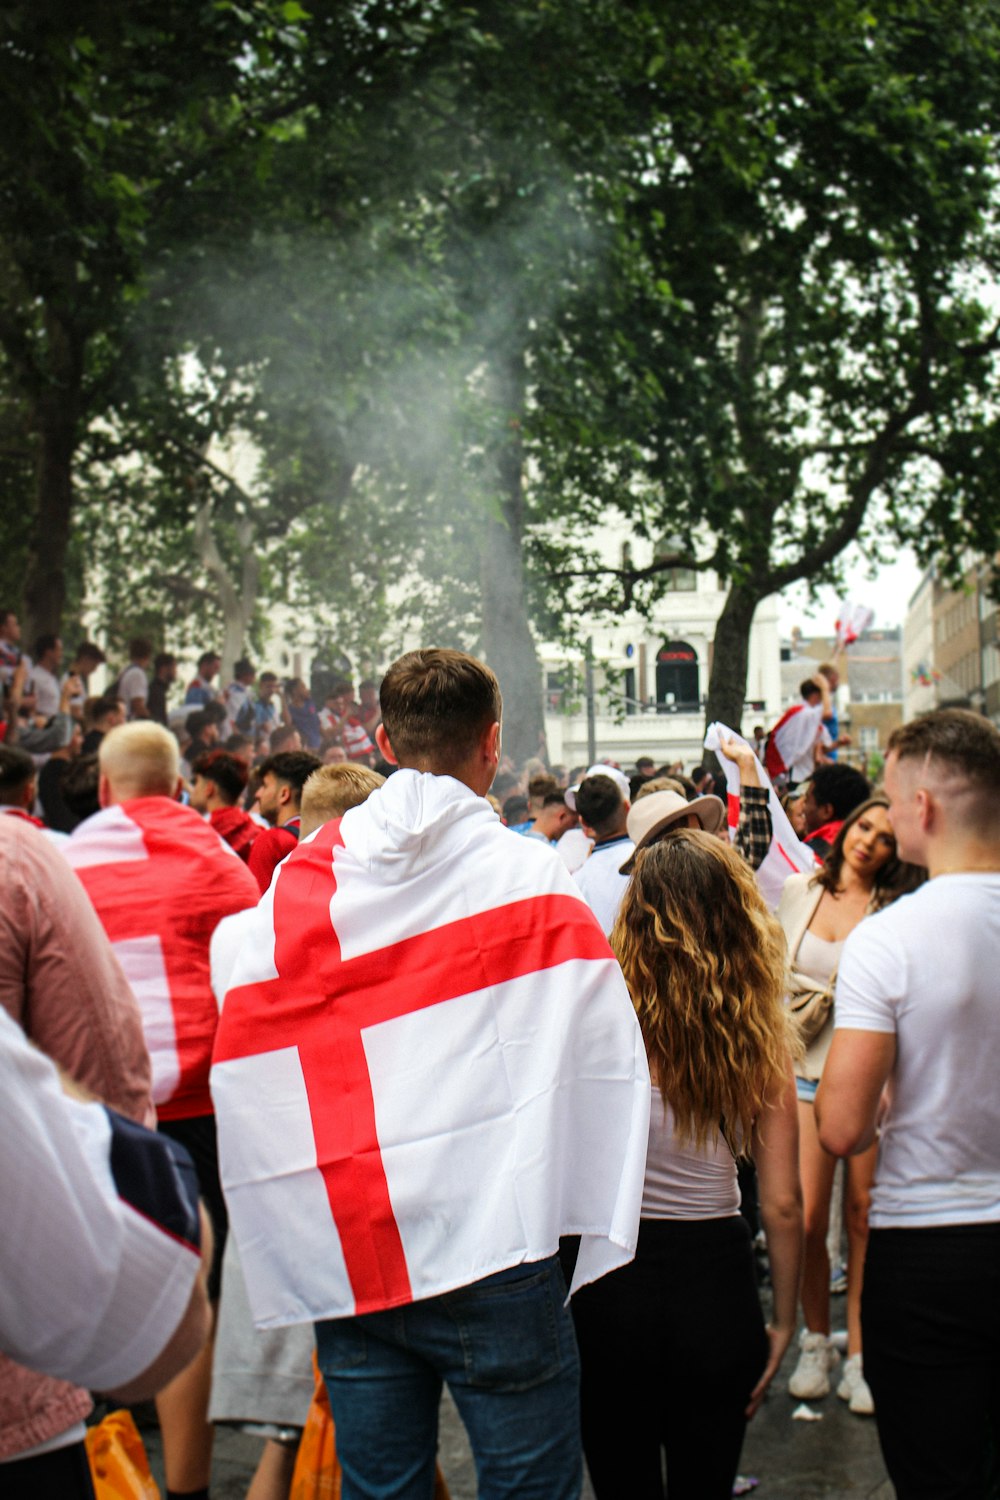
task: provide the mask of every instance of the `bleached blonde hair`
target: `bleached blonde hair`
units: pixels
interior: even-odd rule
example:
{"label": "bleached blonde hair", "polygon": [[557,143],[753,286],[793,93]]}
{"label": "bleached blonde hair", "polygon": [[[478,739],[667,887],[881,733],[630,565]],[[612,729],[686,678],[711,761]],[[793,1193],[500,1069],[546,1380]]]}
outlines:
{"label": "bleached blonde hair", "polygon": [[161,795],[173,798],[176,794],[180,775],[178,745],[173,735],[159,724],[149,720],[138,720],[113,728],[102,739],[99,751],[99,770],[108,780],[114,802],[120,802],[135,797]]}
{"label": "bleached blonde hair", "polygon": [[361,804],[385,779],[382,775],[356,763],[344,762],[318,767],[307,779],[303,787],[300,806],[301,836],[305,837],[330,820],[341,816],[350,808]]}

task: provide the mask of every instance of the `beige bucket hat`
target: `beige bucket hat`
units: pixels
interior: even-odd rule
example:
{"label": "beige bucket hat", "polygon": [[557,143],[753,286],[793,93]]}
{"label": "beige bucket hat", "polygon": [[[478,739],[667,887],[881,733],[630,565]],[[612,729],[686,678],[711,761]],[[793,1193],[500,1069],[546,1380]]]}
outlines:
{"label": "beige bucket hat", "polygon": [[627,817],[627,830],[636,847],[628,859],[621,867],[621,874],[631,873],[636,855],[640,849],[653,842],[674,824],[691,814],[696,816],[703,830],[709,833],[717,833],[726,816],[726,809],[721,799],[713,795],[703,795],[688,801],[677,792],[663,791],[639,798],[631,807]]}

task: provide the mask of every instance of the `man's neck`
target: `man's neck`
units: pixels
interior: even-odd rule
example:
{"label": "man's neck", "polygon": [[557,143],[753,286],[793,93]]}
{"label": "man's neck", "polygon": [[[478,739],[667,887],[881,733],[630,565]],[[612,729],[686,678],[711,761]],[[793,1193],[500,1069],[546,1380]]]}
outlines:
{"label": "man's neck", "polygon": [[970,840],[950,840],[928,849],[927,867],[930,879],[949,874],[979,874],[1000,873],[1000,843],[993,841]]}

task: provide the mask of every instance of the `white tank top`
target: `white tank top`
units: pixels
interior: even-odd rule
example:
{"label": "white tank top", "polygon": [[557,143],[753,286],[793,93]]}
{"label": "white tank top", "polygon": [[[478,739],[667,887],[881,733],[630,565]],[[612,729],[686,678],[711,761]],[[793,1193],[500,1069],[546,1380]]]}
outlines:
{"label": "white tank top", "polygon": [[719,1131],[715,1131],[703,1147],[697,1148],[689,1140],[681,1144],[676,1135],[672,1111],[665,1106],[658,1087],[653,1083],[652,1090],[647,1161],[640,1217],[652,1219],[698,1220],[733,1216],[739,1213],[740,1199],[735,1160]]}

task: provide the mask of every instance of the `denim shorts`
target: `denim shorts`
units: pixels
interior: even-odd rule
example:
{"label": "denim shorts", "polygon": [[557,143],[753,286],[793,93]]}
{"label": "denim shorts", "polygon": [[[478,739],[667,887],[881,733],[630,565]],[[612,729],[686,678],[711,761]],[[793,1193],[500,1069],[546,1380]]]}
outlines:
{"label": "denim shorts", "polygon": [[796,1089],[798,1101],[806,1103],[814,1103],[820,1080],[811,1080],[796,1076]]}

